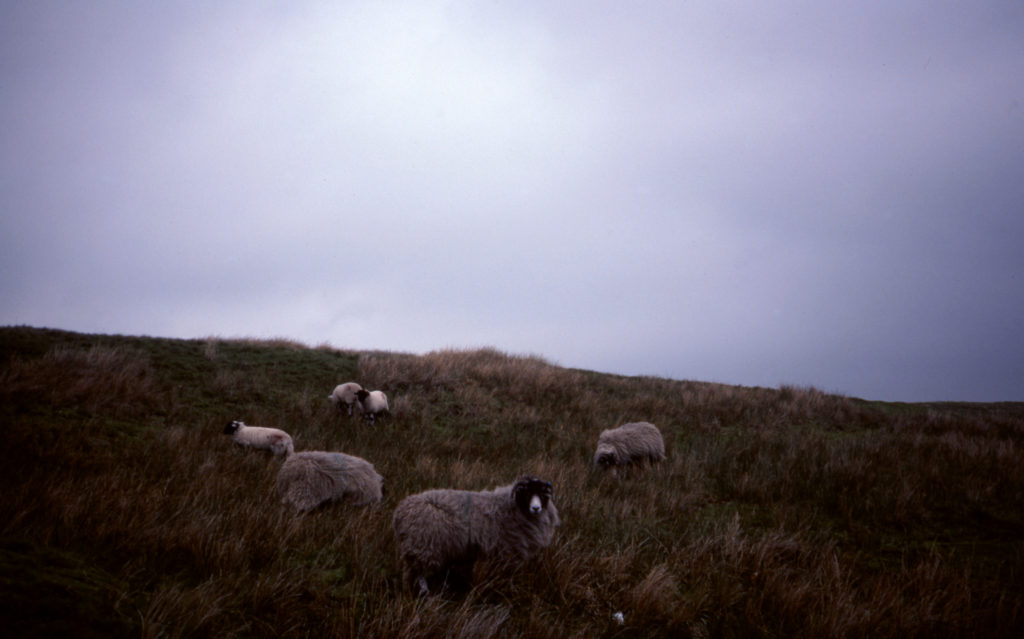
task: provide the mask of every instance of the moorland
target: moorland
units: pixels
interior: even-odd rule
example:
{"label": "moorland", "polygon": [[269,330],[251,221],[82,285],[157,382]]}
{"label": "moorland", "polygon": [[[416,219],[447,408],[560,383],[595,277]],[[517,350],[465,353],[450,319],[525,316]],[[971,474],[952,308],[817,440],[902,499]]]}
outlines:
{"label": "moorland", "polygon": [[[440,350],[422,355],[309,346],[291,340],[188,339],[86,334],[14,325],[0,329],[0,618],[7,636],[258,637],[1021,637],[1024,628],[1024,403],[893,403],[846,397],[807,387],[759,388],[649,377],[628,377],[563,367],[534,355],[514,355],[491,348]],[[470,590],[420,598],[405,590],[390,525],[393,508],[403,496],[438,486],[483,490],[509,483],[524,473],[551,480],[562,521],[551,547],[512,571],[477,570]],[[230,419],[287,430],[300,450],[339,450],[370,460],[387,481],[384,502],[363,509],[334,504],[300,515],[281,504],[274,487],[279,458],[234,446],[222,429]],[[663,464],[613,477],[591,465],[598,433],[627,421],[650,421],[662,429],[669,458]],[[336,384],[352,380],[388,393],[392,413],[372,426],[337,411],[326,398]]]}

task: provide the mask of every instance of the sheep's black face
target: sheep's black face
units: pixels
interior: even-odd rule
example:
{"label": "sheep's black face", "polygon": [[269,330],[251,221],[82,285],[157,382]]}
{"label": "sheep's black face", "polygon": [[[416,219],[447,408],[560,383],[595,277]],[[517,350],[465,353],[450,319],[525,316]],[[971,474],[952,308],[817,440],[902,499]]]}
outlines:
{"label": "sheep's black face", "polygon": [[552,495],[552,487],[551,482],[542,480],[532,476],[528,476],[517,480],[513,490],[513,495],[517,508],[526,515],[537,516],[547,508]]}
{"label": "sheep's black face", "polygon": [[238,430],[239,426],[239,421],[233,421],[228,423],[224,430],[224,434],[234,434]]}
{"label": "sheep's black face", "polygon": [[615,456],[611,453],[604,453],[598,456],[597,463],[600,467],[604,468],[608,468],[612,466],[616,465]]}

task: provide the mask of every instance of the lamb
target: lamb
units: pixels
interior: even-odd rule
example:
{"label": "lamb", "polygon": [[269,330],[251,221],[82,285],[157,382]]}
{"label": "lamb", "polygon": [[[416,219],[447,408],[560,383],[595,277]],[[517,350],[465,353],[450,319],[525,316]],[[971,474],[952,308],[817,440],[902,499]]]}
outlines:
{"label": "lamb", "polygon": [[277,488],[284,504],[290,504],[300,511],[309,511],[328,502],[335,501],[360,506],[381,501],[383,494],[383,477],[377,473],[373,465],[362,458],[337,452],[305,451],[289,455],[280,468],[277,479]]}
{"label": "lamb", "polygon": [[611,468],[614,474],[616,468],[648,462],[655,463],[666,459],[664,443],[661,433],[655,425],[647,422],[635,422],[623,425],[617,428],[604,430],[600,435],[594,457],[594,465],[607,469]]}
{"label": "lamb", "polygon": [[357,392],[363,390],[362,386],[355,382],[348,382],[336,386],[332,393],[328,397],[337,407],[339,411],[346,408],[349,416],[353,416],[353,409],[357,404]]}
{"label": "lamb", "polygon": [[460,571],[471,570],[476,559],[483,558],[498,566],[511,566],[514,562],[527,560],[549,545],[560,520],[553,500],[551,483],[531,476],[523,476],[510,485],[479,492],[449,489],[430,490],[404,498],[395,509],[392,523],[403,564],[403,577],[406,584],[421,595],[428,595],[432,586],[444,585]]}
{"label": "lamb", "polygon": [[289,434],[280,429],[254,426],[249,426],[240,421],[236,420],[229,423],[225,428],[223,432],[232,436],[234,442],[244,447],[269,450],[276,456],[288,455],[294,452],[293,440]]}
{"label": "lamb", "polygon": [[361,410],[365,417],[371,424],[375,424],[376,415],[389,412],[388,400],[385,394],[381,390],[368,391],[361,389],[356,392],[356,396]]}

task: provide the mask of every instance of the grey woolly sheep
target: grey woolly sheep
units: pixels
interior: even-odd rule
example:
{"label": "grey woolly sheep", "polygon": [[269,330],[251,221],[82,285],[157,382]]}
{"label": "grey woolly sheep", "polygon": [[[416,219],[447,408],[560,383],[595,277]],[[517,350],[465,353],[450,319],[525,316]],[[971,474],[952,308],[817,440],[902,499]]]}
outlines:
{"label": "grey woolly sheep", "polygon": [[282,498],[282,503],[290,504],[300,511],[309,511],[331,500],[359,506],[382,500],[383,478],[375,470],[373,465],[362,458],[337,452],[304,451],[289,455],[280,468],[277,479],[277,489]]}
{"label": "grey woolly sheep", "polygon": [[553,500],[551,483],[529,476],[523,476],[510,485],[479,492],[448,489],[436,489],[405,497],[395,509],[392,523],[403,565],[403,574],[406,585],[421,595],[429,595],[431,587],[445,583],[453,570],[470,569],[477,558],[504,565],[527,560],[549,545],[560,520]]}
{"label": "grey woolly sheep", "polygon": [[360,384],[354,382],[348,382],[336,386],[332,393],[328,397],[337,407],[339,411],[347,409],[349,417],[353,414],[353,409],[357,404],[357,392],[363,390]]}
{"label": "grey woolly sheep", "polygon": [[664,442],[661,433],[655,425],[647,422],[635,422],[626,424],[614,429],[605,430],[600,434],[594,458],[594,465],[607,469],[611,468],[614,472],[616,468],[636,464],[660,462],[666,459]]}
{"label": "grey woolly sheep", "polygon": [[360,409],[368,421],[374,424],[377,415],[389,412],[388,400],[385,394],[381,390],[367,391],[361,388],[356,394]]}
{"label": "grey woolly sheep", "polygon": [[280,429],[254,426],[249,426],[240,421],[236,420],[228,423],[223,432],[232,436],[233,441],[242,446],[257,449],[271,450],[275,456],[287,455],[294,452],[293,440],[290,435]]}

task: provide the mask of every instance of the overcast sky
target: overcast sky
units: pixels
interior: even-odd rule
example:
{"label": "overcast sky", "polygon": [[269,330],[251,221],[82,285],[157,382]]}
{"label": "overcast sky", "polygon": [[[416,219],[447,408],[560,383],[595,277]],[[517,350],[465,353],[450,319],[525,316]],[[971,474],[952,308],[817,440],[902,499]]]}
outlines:
{"label": "overcast sky", "polygon": [[312,345],[422,353],[441,348],[487,346],[598,371],[772,387],[790,384],[881,400],[1024,400],[1024,2],[430,2],[202,2],[0,2],[0,322],[95,332],[177,337],[287,337]]}

